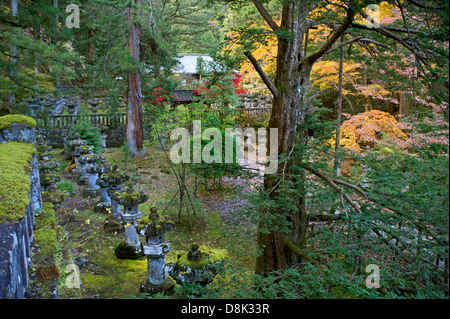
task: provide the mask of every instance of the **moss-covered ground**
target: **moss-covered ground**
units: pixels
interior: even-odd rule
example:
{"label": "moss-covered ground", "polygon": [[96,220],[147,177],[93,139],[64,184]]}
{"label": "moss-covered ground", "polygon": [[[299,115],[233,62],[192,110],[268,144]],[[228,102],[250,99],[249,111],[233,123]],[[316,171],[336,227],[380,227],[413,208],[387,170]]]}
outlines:
{"label": "moss-covered ground", "polygon": [[[122,172],[127,172],[136,190],[141,190],[149,194],[149,201],[138,206],[144,217],[148,215],[152,206],[156,206],[159,212],[169,216],[176,222],[174,230],[166,234],[166,239],[171,245],[171,249],[166,256],[166,263],[175,263],[178,255],[187,254],[192,243],[198,243],[202,252],[209,255],[212,260],[226,260],[234,265],[245,278],[252,273],[254,265],[254,228],[247,225],[226,223],[218,210],[212,209],[208,206],[207,199],[213,197],[216,203],[222,198],[235,198],[243,196],[231,187],[225,187],[218,191],[207,192],[199,188],[197,199],[192,196],[192,180],[188,178],[188,184],[192,199],[192,203],[185,198],[187,206],[183,206],[180,220],[178,220],[179,201],[177,196],[178,184],[167,159],[162,151],[148,148],[145,158],[125,159],[121,148],[108,150],[104,155],[109,163],[118,165]],[[74,184],[74,193],[63,204],[61,210],[56,212],[62,225],[67,232],[70,251],[80,268],[80,277],[84,290],[84,298],[135,298],[142,297],[139,293],[139,287],[147,278],[147,260],[120,260],[115,255],[114,250],[124,238],[124,233],[107,234],[104,229],[104,223],[109,214],[94,213],[93,204],[97,199],[84,198],[82,194],[84,186],[76,185],[77,175],[62,169],[62,179],[70,181]],[[211,286],[227,285],[230,281],[227,274],[222,272],[216,278]],[[61,161],[61,167],[68,167],[69,162],[62,154],[62,150],[55,149],[56,160]]]}

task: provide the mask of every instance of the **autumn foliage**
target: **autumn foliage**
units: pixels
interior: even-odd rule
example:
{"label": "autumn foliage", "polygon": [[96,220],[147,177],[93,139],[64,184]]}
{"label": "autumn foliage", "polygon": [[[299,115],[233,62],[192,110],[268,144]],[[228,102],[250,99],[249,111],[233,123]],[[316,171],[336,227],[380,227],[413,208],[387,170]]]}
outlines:
{"label": "autumn foliage", "polygon": [[[386,112],[375,110],[370,111],[358,114],[351,117],[342,123],[340,137],[340,146],[351,151],[360,152],[367,147],[373,148],[374,147],[381,142],[382,138],[389,138],[401,146],[405,146],[408,135],[401,130],[401,126],[395,118],[395,117]],[[336,144],[334,139],[330,141],[333,146]]]}

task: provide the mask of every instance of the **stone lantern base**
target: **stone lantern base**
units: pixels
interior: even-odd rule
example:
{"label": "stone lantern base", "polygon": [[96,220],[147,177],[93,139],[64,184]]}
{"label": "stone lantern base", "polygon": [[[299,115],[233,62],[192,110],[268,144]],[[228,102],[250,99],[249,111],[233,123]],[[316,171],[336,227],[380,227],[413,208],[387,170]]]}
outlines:
{"label": "stone lantern base", "polygon": [[127,242],[122,242],[116,247],[115,252],[116,257],[120,259],[128,259],[135,260],[144,258],[144,256],[140,247],[131,246],[126,243]]}
{"label": "stone lantern base", "polygon": [[84,197],[97,197],[99,195],[100,191],[100,187],[88,187],[84,189],[83,194]]}
{"label": "stone lantern base", "polygon": [[104,229],[106,233],[111,234],[116,234],[123,233],[125,230],[123,223],[120,219],[112,218],[114,217],[110,216],[105,220],[104,225]]}
{"label": "stone lantern base", "polygon": [[89,177],[88,175],[80,175],[78,179],[77,180],[77,184],[80,185],[87,185]]}
{"label": "stone lantern base", "polygon": [[151,284],[148,280],[141,284],[140,289],[140,293],[143,293],[151,295],[158,293],[164,293],[164,294],[169,296],[173,294],[176,283],[175,282],[172,278],[168,277],[167,278],[164,284],[159,285],[155,285]]}

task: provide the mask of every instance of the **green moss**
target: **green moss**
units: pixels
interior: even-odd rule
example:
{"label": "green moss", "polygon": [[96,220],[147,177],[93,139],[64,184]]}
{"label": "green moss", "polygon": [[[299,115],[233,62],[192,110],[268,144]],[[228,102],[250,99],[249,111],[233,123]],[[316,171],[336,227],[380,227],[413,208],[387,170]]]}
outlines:
{"label": "green moss", "polygon": [[[43,209],[44,210],[39,211],[39,215],[36,215],[35,222],[35,226],[36,230],[38,230],[42,228],[55,228],[56,222],[57,224],[57,219],[53,209],[53,205],[52,204],[48,202],[44,202]],[[47,204],[51,204],[51,206],[49,205]]]}
{"label": "green moss", "polygon": [[205,256],[199,261],[192,261],[188,260],[186,253],[185,255],[182,255],[179,260],[179,263],[184,265],[193,269],[198,269],[202,268],[208,264],[209,260],[205,258]]}
{"label": "green moss", "polygon": [[0,130],[11,128],[12,123],[24,123],[28,125],[26,126],[30,128],[36,126],[36,121],[32,118],[26,116],[15,114],[11,114],[13,115],[7,115],[0,117]]}
{"label": "green moss", "polygon": [[[192,261],[188,260],[186,251],[177,251],[176,253],[180,254],[181,256],[177,261],[182,264],[186,266],[190,267],[194,269],[198,269],[201,268],[210,262],[218,262],[227,259],[227,249],[213,248],[206,246],[200,245],[199,250],[203,256],[202,260],[198,261]],[[208,255],[209,259],[206,258],[206,255]],[[166,260],[169,262],[172,260]]]}
{"label": "green moss", "polygon": [[40,254],[39,252],[40,257],[44,260],[53,260],[54,258],[56,247],[56,230],[51,228],[43,228],[37,229],[34,233],[34,238],[35,242],[40,249]]}
{"label": "green moss", "polygon": [[45,260],[53,260],[55,257],[55,252],[57,248],[57,221],[55,213],[53,209],[53,205],[50,206],[48,202],[44,202],[43,208],[35,218],[35,223],[34,240],[39,248],[39,256]]}
{"label": "green moss", "polygon": [[36,153],[34,145],[30,143],[12,142],[8,142],[0,144],[0,206],[0,223],[14,223],[25,216],[25,209],[29,202],[29,194],[31,182],[30,176],[32,155]]}
{"label": "green moss", "polygon": [[84,287],[88,292],[93,291],[104,298],[123,298],[126,296],[135,295],[138,291],[140,284],[146,280],[147,276],[147,260],[133,260],[119,259],[115,256],[114,251],[106,249],[92,257],[92,261],[103,271],[93,273],[86,271],[82,271],[80,278]]}

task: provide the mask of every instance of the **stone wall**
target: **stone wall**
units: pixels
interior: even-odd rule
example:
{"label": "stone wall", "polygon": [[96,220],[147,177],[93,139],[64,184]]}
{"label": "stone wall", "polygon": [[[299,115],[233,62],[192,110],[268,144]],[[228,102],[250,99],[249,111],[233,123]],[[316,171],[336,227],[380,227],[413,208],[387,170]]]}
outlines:
{"label": "stone wall", "polygon": [[[126,125],[120,125],[116,127],[112,127],[102,126],[100,127],[102,134],[106,135],[106,148],[121,147],[126,140]],[[47,136],[49,144],[54,148],[64,148],[64,145],[69,141],[71,137],[69,133],[70,128],[39,128],[39,130],[43,130],[43,135]]]}
{"label": "stone wall", "polygon": [[[18,221],[0,220],[0,298],[24,298],[26,294],[28,283],[28,270],[31,260],[31,246],[33,238],[34,214],[37,208],[42,208],[42,202],[39,173],[38,168],[37,155],[33,154],[30,164],[29,175],[31,182],[28,194],[28,203],[25,208],[24,217],[19,219]],[[10,128],[0,131],[0,143],[8,143],[12,141],[32,143],[35,148],[35,127],[29,127],[25,124],[19,124],[13,123]],[[0,194],[3,200],[5,200],[5,194]],[[9,194],[13,196],[16,194]]]}
{"label": "stone wall", "polygon": [[241,103],[239,107],[248,108],[270,108],[272,105],[272,97],[267,95],[257,94],[243,94],[238,96]]}

